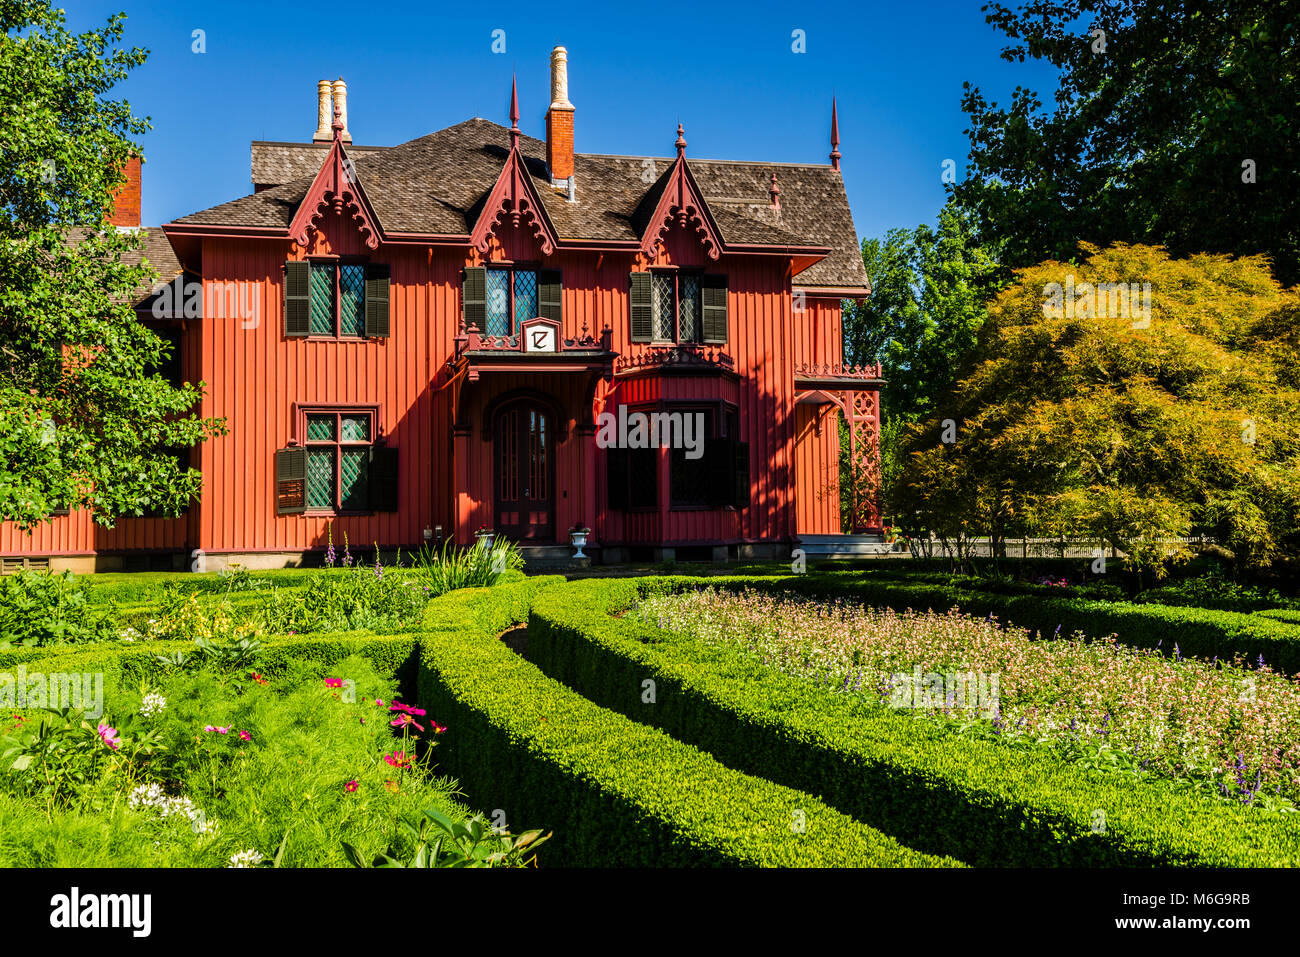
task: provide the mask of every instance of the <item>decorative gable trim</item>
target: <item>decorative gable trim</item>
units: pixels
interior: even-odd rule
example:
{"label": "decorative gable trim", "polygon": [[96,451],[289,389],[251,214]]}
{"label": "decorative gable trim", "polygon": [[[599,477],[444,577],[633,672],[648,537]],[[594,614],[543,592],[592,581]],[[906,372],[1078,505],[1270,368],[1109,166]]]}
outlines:
{"label": "decorative gable trim", "polygon": [[367,248],[374,249],[378,247],[382,232],[376,215],[355,172],[354,162],[347,157],[341,135],[343,128],[339,109],[336,104],[331,146],[322,165],[289,226],[289,237],[299,245],[305,247],[309,244],[309,233],[319,229],[326,212],[330,210],[341,216],[345,215],[352,219]]}
{"label": "decorative gable trim", "polygon": [[554,253],[558,238],[527,170],[525,161],[519,148],[518,110],[517,91],[512,82],[511,131],[511,147],[504,166],[489,195],[471,234],[470,243],[482,253],[487,253],[491,236],[508,217],[512,227],[518,229],[526,223],[530,226],[532,235],[544,256]]}
{"label": "decorative gable trim", "polygon": [[708,257],[713,260],[719,259],[722,249],[720,232],[686,161],[683,128],[678,124],[677,158],[668,172],[666,185],[648,222],[641,241],[640,251],[648,260],[655,257],[657,248],[665,239],[669,230],[674,224],[695,232]]}

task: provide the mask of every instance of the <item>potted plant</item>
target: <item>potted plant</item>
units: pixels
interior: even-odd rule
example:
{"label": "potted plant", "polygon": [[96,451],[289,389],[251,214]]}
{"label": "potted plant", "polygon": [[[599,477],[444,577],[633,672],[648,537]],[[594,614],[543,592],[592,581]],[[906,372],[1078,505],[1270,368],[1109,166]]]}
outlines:
{"label": "potted plant", "polygon": [[570,528],[569,532],[572,546],[573,545],[576,550],[574,558],[584,558],[589,557],[584,554],[583,549],[587,542],[591,529],[580,522]]}
{"label": "potted plant", "polygon": [[478,545],[486,550],[492,548],[493,542],[495,535],[494,530],[485,525],[480,525],[474,533],[475,538]]}

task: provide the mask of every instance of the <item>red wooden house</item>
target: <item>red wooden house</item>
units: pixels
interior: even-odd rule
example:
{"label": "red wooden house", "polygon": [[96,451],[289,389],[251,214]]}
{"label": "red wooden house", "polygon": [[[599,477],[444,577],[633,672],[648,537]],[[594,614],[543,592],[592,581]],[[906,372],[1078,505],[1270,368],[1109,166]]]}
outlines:
{"label": "red wooden house", "polygon": [[[545,141],[522,135],[515,94],[508,128],[476,118],[394,147],[352,146],[343,81],[318,85],[318,127],[312,143],[253,142],[253,193],[149,231],[145,253],[166,282],[140,301],[140,315],[176,341],[175,378],[207,384],[201,414],[225,418],[229,432],[192,451],[203,478],[202,497],[180,518],[122,518],[114,529],[96,528],[83,512],[55,518],[29,535],[0,525],[0,557],[77,567],[143,567],[202,558],[202,567],[294,565],[324,548],[331,528],[335,546],[412,548],[444,537],[467,543],[480,527],[566,555],[569,528],[586,524],[598,560],[785,557],[802,540],[841,533],[838,415],[848,416],[855,456],[868,465],[878,456],[879,371],[842,365],[841,302],[870,294],[839,166],[837,121],[832,111],[830,163],[805,165],[688,159],[682,128],[668,158],[575,153],[565,50],[555,48]],[[636,413],[691,416],[704,429],[695,447],[641,447],[621,432],[612,443],[600,424]],[[852,531],[877,532],[875,509],[865,508]]]}

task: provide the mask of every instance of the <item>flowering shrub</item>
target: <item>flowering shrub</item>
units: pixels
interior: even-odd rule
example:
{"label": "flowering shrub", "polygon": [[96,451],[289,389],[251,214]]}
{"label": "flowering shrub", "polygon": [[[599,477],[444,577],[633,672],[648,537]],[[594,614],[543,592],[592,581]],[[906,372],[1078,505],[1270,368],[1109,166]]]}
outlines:
{"label": "flowering shrub", "polygon": [[888,676],[899,673],[980,673],[999,676],[999,710],[992,720],[976,719],[945,701],[936,714],[955,731],[992,736],[1019,745],[1052,747],[1068,756],[1106,768],[1136,770],[1197,783],[1233,800],[1288,803],[1300,800],[1300,682],[1274,673],[1263,661],[1199,661],[1121,645],[1115,639],[1034,641],[1025,630],[955,614],[898,613],[850,604],[788,599],[748,592],[737,595],[707,590],[644,600],[636,611],[644,621],[709,642],[736,645],[778,670],[883,704],[890,700],[893,689]]}
{"label": "flowering shrub", "polygon": [[20,570],[0,578],[0,645],[7,643],[23,646],[51,645],[109,640],[117,637],[116,627],[110,617],[94,613],[88,603],[89,587],[84,580],[66,572],[59,574]]}

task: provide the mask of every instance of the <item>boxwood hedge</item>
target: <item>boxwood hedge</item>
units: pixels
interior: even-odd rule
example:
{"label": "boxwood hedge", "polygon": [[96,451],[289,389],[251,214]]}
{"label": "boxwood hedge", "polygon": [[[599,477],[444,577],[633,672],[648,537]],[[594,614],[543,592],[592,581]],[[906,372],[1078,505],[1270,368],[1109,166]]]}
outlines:
{"label": "boxwood hedge", "polygon": [[[718,585],[721,579],[669,578],[578,581],[543,592],[531,608],[527,656],[546,672],[594,701],[711,752],[724,764],[807,792],[922,851],[953,856],[977,866],[1276,866],[1300,864],[1300,822],[1297,817],[1215,802],[1158,781],[1083,771],[1047,753],[1015,751],[989,741],[942,734],[930,723],[781,674],[733,648],[712,646],[613,615],[648,591]],[[654,681],[654,703],[646,703],[646,680]],[[1104,833],[1092,833],[1099,812],[1104,813]]]}
{"label": "boxwood hedge", "polygon": [[545,863],[572,866],[958,866],[954,860],[918,853],[801,792],[727,768],[696,748],[599,706],[553,681],[496,637],[527,617],[531,600],[551,582],[533,579],[492,589],[469,589],[445,595],[429,604],[421,647],[418,699],[431,715],[450,726],[437,751],[439,766],[457,778],[478,807],[506,812],[508,820],[553,829],[555,836],[541,852]]}

